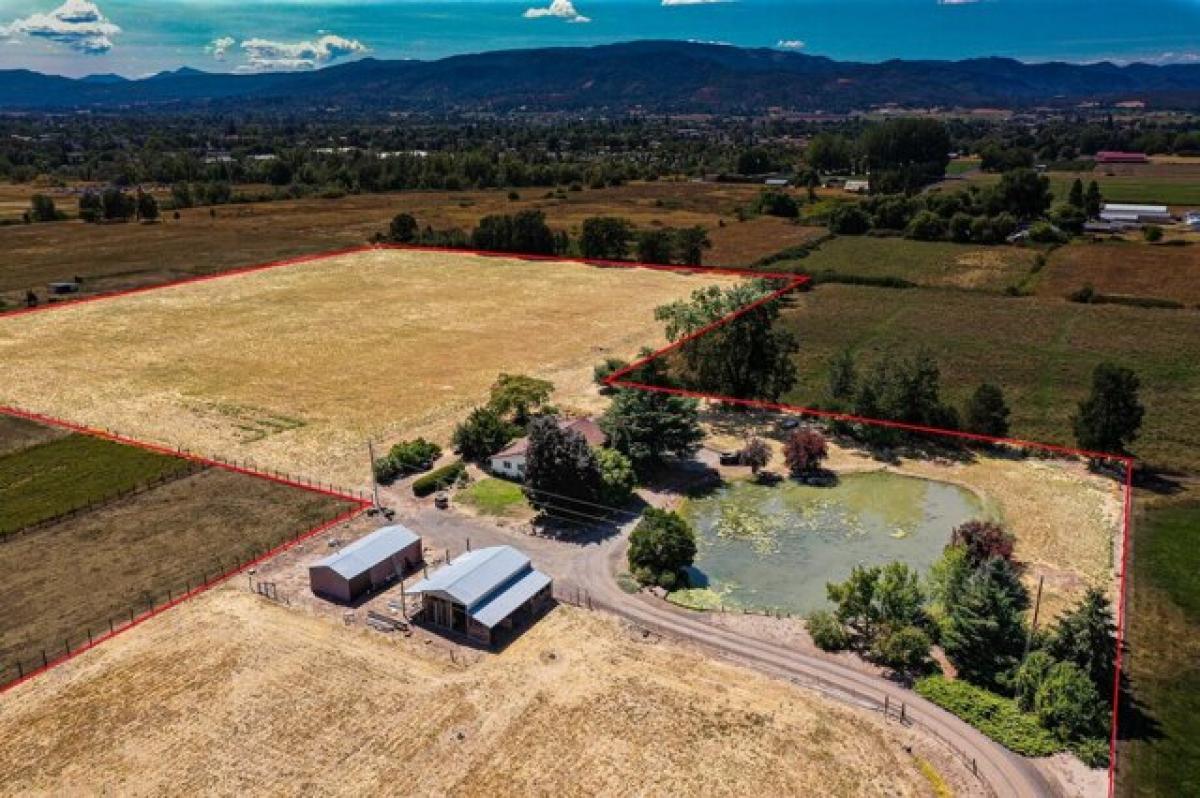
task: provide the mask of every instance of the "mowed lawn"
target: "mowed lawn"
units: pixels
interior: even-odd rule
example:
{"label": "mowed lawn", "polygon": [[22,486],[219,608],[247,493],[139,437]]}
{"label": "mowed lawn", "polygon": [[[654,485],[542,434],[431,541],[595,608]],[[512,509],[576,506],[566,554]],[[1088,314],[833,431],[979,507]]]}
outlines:
{"label": "mowed lawn", "polygon": [[1200,339],[1200,315],[1190,311],[1170,311],[1068,303],[1060,300],[1009,297],[971,292],[920,288],[903,290],[841,285],[823,285],[796,297],[783,314],[783,322],[798,335],[802,350],[797,360],[801,379],[787,401],[809,405],[827,400],[828,367],[832,357],[847,346],[865,363],[891,347],[898,352],[926,347],[941,366],[944,397],[961,407],[972,391],[984,380],[1001,386],[1012,409],[1012,434],[1028,439],[1072,445],[1071,417],[1090,387],[1091,371],[1105,359],[1132,368],[1141,378],[1146,417],[1134,452],[1154,465],[1192,469],[1200,466],[1200,369],[1195,347]]}
{"label": "mowed lawn", "polygon": [[898,237],[840,236],[823,243],[807,257],[785,262],[786,266],[815,275],[830,274],[874,278],[899,278],[919,285],[958,288],[999,292],[1011,285],[1018,285],[1027,276],[1037,257],[1036,250],[1006,246],[983,246],[945,242],[919,242]]}
{"label": "mowed lawn", "polygon": [[71,434],[0,456],[0,538],[16,530],[113,497],[132,489],[190,469],[193,465],[186,460],[79,434]]}
{"label": "mowed lawn", "polygon": [[1200,795],[1200,546],[1196,545],[1200,529],[1200,503],[1151,508],[1135,523],[1132,591],[1131,596],[1129,678],[1134,696],[1144,713],[1128,712],[1121,726],[1124,747],[1120,773],[1120,794],[1132,796]]}
{"label": "mowed lawn", "polygon": [[641,347],[663,342],[663,330],[653,317],[654,308],[712,284],[733,284],[733,277],[434,252],[376,250],[0,320],[0,351],[7,366],[0,401],[115,430],[136,438],[235,459],[343,485],[360,486],[369,480],[364,443],[370,435],[393,441],[423,435],[445,445],[453,426],[482,400],[499,373],[528,373],[556,383],[555,403],[567,409],[596,410],[601,401],[591,376],[594,365],[607,356],[632,357]]}
{"label": "mowed lawn", "polygon": [[[26,672],[41,664],[42,650],[50,659],[87,642],[89,632],[95,636],[129,620],[130,613],[139,614],[279,544],[349,508],[348,503],[316,493],[221,469],[208,469],[0,541],[0,566],[8,575],[0,588],[0,685],[18,676],[18,660]],[[69,466],[78,454],[97,464],[130,471],[112,451],[55,450]],[[39,491],[28,484],[24,492],[4,499],[27,500]],[[51,444],[39,447],[45,457]],[[134,453],[140,450],[108,444]]]}

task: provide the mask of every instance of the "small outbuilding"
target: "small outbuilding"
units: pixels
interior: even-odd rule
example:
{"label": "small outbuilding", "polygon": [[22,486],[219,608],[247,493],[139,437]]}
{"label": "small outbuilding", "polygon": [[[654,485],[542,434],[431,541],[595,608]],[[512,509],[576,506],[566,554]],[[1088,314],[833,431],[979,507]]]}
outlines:
{"label": "small outbuilding", "polygon": [[380,528],[310,566],[310,586],[314,594],[339,602],[350,603],[363,595],[388,584],[414,570],[423,560],[421,538],[405,527],[397,524]]}
{"label": "small outbuilding", "polygon": [[479,643],[490,646],[496,643],[500,634],[532,621],[551,599],[552,580],[549,576],[533,568],[530,559],[514,547],[503,545],[466,552],[411,588],[408,593],[422,595],[422,607],[419,618],[427,624],[462,634]]}

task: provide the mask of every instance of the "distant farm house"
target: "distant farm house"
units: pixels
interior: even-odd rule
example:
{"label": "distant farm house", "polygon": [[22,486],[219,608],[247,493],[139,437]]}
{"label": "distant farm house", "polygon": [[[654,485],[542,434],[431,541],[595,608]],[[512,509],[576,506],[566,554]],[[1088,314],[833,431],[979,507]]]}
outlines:
{"label": "distant farm house", "polygon": [[521,624],[531,622],[550,600],[552,581],[549,576],[533,568],[529,558],[512,546],[497,546],[466,552],[412,587],[408,593],[421,595],[423,604],[418,619],[432,626],[463,634],[472,640],[489,646],[497,642],[497,633],[515,629]]}
{"label": "distant farm house", "polygon": [[[524,437],[515,441],[503,450],[490,458],[490,470],[498,475],[516,479],[524,479],[529,443],[528,437]],[[559,426],[564,430],[577,432],[582,435],[589,445],[595,447],[603,446],[608,438],[596,422],[589,418],[577,418],[575,419],[559,419]]]}
{"label": "distant farm house", "polygon": [[336,601],[347,603],[390,583],[415,569],[422,561],[421,538],[402,525],[391,525],[379,529],[319,561],[309,568],[310,586],[314,594]]}

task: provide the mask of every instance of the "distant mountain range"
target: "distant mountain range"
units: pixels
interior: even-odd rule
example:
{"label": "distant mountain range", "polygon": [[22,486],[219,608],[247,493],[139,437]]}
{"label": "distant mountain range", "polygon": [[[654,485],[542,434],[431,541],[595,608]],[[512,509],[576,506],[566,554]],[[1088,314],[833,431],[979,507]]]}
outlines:
{"label": "distant mountain range", "polygon": [[307,72],[256,74],[205,73],[188,67],[133,81],[109,74],[72,79],[24,70],[0,70],[0,110],[112,109],[180,110],[200,107],[297,109],[334,106],[350,110],[503,111],[515,110],[624,110],[635,107],[658,112],[737,112],[779,106],[792,110],[838,112],[891,103],[909,107],[994,107],[1069,106],[1084,101],[1142,100],[1154,108],[1200,108],[1200,65],[1026,63],[1002,58],[938,61],[841,62],[800,53],[673,41],[643,41],[591,47],[514,50],[455,56],[433,61],[388,61],[367,59]]}

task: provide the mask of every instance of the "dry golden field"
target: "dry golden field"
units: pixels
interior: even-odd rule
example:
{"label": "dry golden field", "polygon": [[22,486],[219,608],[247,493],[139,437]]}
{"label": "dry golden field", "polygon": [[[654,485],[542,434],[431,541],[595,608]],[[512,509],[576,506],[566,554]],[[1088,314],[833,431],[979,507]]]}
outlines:
{"label": "dry golden field", "polygon": [[838,706],[808,692],[634,633],[612,620],[560,606],[504,650],[463,667],[431,653],[414,638],[394,640],[270,603],[230,586],[177,608],[6,695],[0,718],[0,761],[5,763],[4,791],[19,794],[193,795],[200,794],[610,795],[931,795],[939,787],[966,796],[979,788],[950,756],[879,716]]}
{"label": "dry golden field", "polygon": [[365,443],[368,435],[386,441],[423,434],[446,444],[452,427],[473,405],[480,404],[499,372],[529,373],[552,380],[559,388],[553,399],[560,407],[586,409],[600,401],[591,381],[592,366],[606,356],[628,357],[663,338],[652,309],[704,285],[734,278],[451,254],[382,249],[0,320],[0,358],[6,366],[0,401],[141,438],[350,485],[369,481]]}

